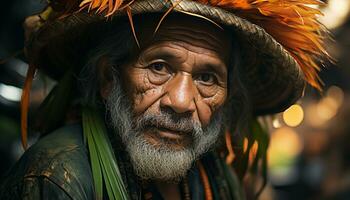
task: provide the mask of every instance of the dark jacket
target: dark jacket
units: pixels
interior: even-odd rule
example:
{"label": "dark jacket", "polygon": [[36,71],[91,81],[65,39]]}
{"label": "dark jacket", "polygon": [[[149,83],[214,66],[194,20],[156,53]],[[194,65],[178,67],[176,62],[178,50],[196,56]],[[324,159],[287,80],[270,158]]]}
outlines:
{"label": "dark jacket", "polygon": [[[91,171],[91,166],[89,160],[88,151],[84,142],[81,125],[77,124],[63,127],[40,139],[37,143],[27,150],[18,162],[14,165],[0,185],[0,200],[31,199],[35,200],[48,199],[52,200],[57,199],[64,200],[68,199],[73,200],[87,200],[95,198],[93,186],[94,186]],[[224,200],[239,199],[241,192],[238,185],[238,181],[233,172],[226,166],[225,162],[212,152],[202,157],[201,161],[207,173],[212,191],[214,200]],[[153,195],[153,199],[163,199],[156,189],[152,185],[145,190],[139,188],[139,184],[133,175],[134,174],[124,158],[127,152],[120,152],[121,150],[115,146],[115,149],[121,154],[117,157],[124,180],[129,187],[127,187],[132,199],[141,199],[143,192],[151,191]],[[188,173],[189,189],[191,193],[191,199],[196,200],[200,200],[204,199],[204,190],[197,167],[193,167]],[[108,198],[106,194],[104,198]]]}
{"label": "dark jacket", "polygon": [[19,199],[31,199],[35,200],[42,199],[61,199],[59,200],[71,199],[82,200],[94,198],[93,187],[93,181],[88,156],[87,150],[84,144],[81,125],[70,125],[59,129],[44,137],[31,147],[25,153],[21,158],[9,172],[0,187],[0,199],[4,200]]}

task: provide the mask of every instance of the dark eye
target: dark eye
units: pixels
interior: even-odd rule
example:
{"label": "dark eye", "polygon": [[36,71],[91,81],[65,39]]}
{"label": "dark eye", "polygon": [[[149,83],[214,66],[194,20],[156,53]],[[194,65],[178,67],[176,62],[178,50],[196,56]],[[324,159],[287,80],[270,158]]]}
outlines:
{"label": "dark eye", "polygon": [[149,64],[147,67],[147,72],[149,81],[154,84],[159,85],[165,83],[171,76],[170,66],[165,62],[156,62]]}
{"label": "dark eye", "polygon": [[197,80],[206,85],[212,85],[216,83],[217,81],[217,79],[215,75],[210,73],[204,73],[199,75]]}
{"label": "dark eye", "polygon": [[149,68],[154,71],[158,73],[167,73],[168,71],[168,70],[165,63],[159,62],[155,62],[157,63],[153,63],[149,65]]}

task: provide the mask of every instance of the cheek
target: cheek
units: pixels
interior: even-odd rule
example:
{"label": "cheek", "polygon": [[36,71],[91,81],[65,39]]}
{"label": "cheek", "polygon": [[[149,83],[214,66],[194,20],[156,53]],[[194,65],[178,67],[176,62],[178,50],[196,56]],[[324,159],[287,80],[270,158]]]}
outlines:
{"label": "cheek", "polygon": [[199,119],[204,127],[206,127],[210,122],[214,113],[220,108],[223,106],[226,100],[227,96],[227,89],[225,88],[220,88],[220,89],[216,91],[215,95],[214,95],[210,97],[204,98],[199,94],[198,93],[198,98],[196,98],[196,102],[198,115]]}
{"label": "cheek", "polygon": [[129,98],[132,102],[133,110],[136,115],[142,113],[146,110],[152,105],[162,96],[163,90],[163,86],[154,84],[150,81],[150,77],[149,70],[142,68],[131,68],[125,75],[127,80],[125,84],[128,89],[128,94]]}

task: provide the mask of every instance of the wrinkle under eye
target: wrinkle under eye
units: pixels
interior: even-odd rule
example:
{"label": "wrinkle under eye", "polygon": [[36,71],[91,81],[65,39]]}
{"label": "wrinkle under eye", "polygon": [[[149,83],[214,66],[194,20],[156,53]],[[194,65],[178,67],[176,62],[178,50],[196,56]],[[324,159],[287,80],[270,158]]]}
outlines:
{"label": "wrinkle under eye", "polygon": [[151,83],[158,85],[165,83],[170,77],[171,75],[171,71],[170,73],[169,68],[166,63],[162,62],[154,62],[147,67],[148,71],[148,78]]}
{"label": "wrinkle under eye", "polygon": [[212,97],[221,92],[224,88],[219,85],[218,79],[216,75],[212,73],[208,72],[209,73],[203,72],[205,73],[201,73],[195,76],[195,82],[199,92],[202,97],[207,98]]}

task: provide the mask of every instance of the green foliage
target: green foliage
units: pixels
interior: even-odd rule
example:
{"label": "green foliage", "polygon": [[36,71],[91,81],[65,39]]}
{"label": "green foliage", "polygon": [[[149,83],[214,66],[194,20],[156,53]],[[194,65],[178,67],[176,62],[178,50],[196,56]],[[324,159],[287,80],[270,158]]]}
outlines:
{"label": "green foliage", "polygon": [[103,121],[100,116],[97,110],[89,107],[83,107],[83,129],[85,138],[87,142],[90,154],[91,163],[95,189],[96,199],[103,199],[103,185],[106,189],[108,194],[109,199],[114,200],[122,200],[129,199],[127,191],[122,179],[112,147],[110,141],[108,137],[106,128]]}

